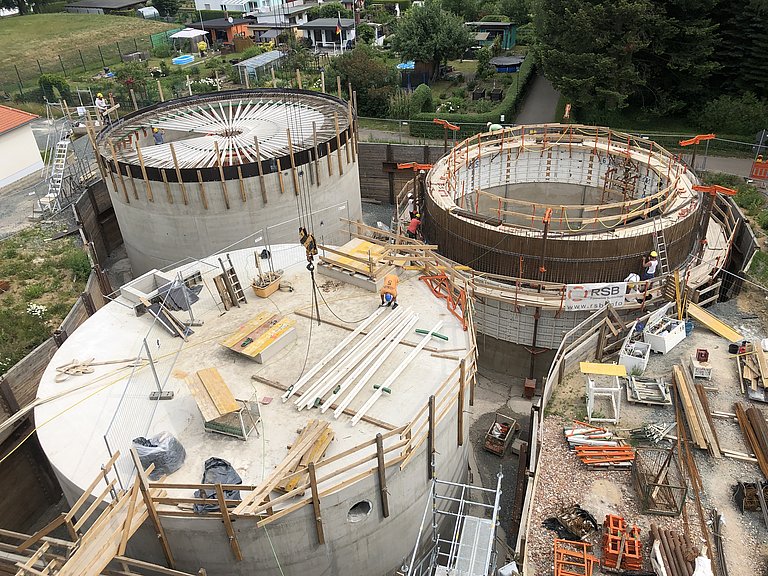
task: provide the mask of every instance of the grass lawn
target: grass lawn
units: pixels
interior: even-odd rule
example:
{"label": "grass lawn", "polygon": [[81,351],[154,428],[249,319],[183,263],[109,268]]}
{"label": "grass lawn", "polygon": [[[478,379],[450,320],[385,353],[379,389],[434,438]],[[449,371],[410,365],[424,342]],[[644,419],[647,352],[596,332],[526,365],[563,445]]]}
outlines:
{"label": "grass lawn", "polygon": [[28,78],[34,74],[39,75],[37,59],[45,72],[61,73],[59,55],[67,68],[82,67],[78,50],[85,54],[84,58],[87,69],[100,69],[97,46],[103,46],[116,53],[116,42],[123,42],[121,49],[124,53],[135,51],[127,41],[137,38],[142,38],[141,50],[149,46],[148,35],[179,27],[177,25],[131,17],[85,14],[54,13],[0,18],[0,76],[2,84],[17,82],[14,64],[18,67],[26,87]]}
{"label": "grass lawn", "polygon": [[10,238],[0,241],[0,279],[10,283],[10,288],[0,294],[0,375],[49,337],[60,324],[83,290],[90,271],[90,264],[85,253],[72,236],[53,241],[47,241],[57,230],[36,226],[27,229]]}

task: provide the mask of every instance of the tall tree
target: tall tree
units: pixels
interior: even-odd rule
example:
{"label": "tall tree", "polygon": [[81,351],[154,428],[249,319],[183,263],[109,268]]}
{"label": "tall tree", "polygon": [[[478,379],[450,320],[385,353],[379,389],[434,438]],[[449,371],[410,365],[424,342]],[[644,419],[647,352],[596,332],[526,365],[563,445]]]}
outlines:
{"label": "tall tree", "polygon": [[705,96],[708,79],[719,66],[713,59],[716,42],[716,26],[709,17],[717,0],[657,0],[654,4],[654,13],[648,15],[651,26],[648,46],[640,50],[633,60],[641,71],[644,82],[633,99],[633,103],[659,115],[681,112],[687,105],[698,102]]}
{"label": "tall tree", "polygon": [[352,18],[353,14],[351,10],[347,9],[339,2],[330,2],[316,6],[307,11],[307,16],[308,20],[313,20],[321,18],[336,18],[340,16],[342,18]]}
{"label": "tall tree", "polygon": [[547,78],[575,105],[594,110],[605,109],[611,110],[627,106],[629,97],[638,90],[645,80],[633,59],[635,55],[649,45],[652,22],[649,16],[653,14],[653,5],[650,0],[595,0],[588,2],[581,0],[535,0],[535,22],[537,33],[536,53]]}
{"label": "tall tree", "polygon": [[397,74],[394,66],[386,62],[375,49],[365,44],[359,44],[352,50],[346,52],[333,60],[327,73],[327,77],[332,78],[339,76],[342,87],[346,87],[349,82],[357,93],[357,98],[360,115],[364,116],[385,117],[390,98],[395,92],[397,81]]}
{"label": "tall tree", "polygon": [[440,64],[448,59],[460,57],[472,43],[472,35],[459,16],[443,10],[439,0],[425,0],[424,5],[411,7],[399,20],[395,33],[390,37],[392,48],[406,59],[432,62],[434,69],[434,75],[438,74]]}
{"label": "tall tree", "polygon": [[178,12],[180,5],[180,0],[152,0],[152,4],[158,11],[161,16],[174,16]]}

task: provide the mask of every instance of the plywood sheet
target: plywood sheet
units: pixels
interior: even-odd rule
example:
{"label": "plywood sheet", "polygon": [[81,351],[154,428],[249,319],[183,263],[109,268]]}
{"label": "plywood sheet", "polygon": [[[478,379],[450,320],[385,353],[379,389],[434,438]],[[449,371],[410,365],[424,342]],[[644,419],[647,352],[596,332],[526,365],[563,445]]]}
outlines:
{"label": "plywood sheet", "polygon": [[[343,252],[357,258],[368,260],[369,258],[373,261],[374,273],[381,264],[378,259],[386,253],[387,247],[372,243],[355,237],[337,250]],[[369,266],[352,258],[335,254],[329,252],[324,255],[324,260],[332,264],[367,275],[370,274]]]}
{"label": "plywood sheet", "polygon": [[586,362],[580,362],[580,369],[583,374],[593,374],[626,377],[627,375],[626,368],[624,365],[616,364],[610,364]]}
{"label": "plywood sheet", "polygon": [[240,407],[216,368],[207,368],[198,371],[197,374],[205,387],[209,395],[220,415],[223,415],[238,410]]}
{"label": "plywood sheet", "polygon": [[223,340],[221,344],[238,353],[254,358],[266,351],[268,347],[295,328],[296,320],[267,312],[262,312],[241,327],[229,337]]}
{"label": "plywood sheet", "polygon": [[744,339],[741,334],[704,309],[693,303],[689,303],[687,309],[688,314],[693,318],[697,320],[706,326],[712,331],[730,342],[734,342]]}
{"label": "plywood sheet", "polygon": [[240,346],[250,333],[256,330],[270,319],[276,315],[268,311],[262,311],[256,316],[241,326],[227,338],[221,341],[221,344],[226,347],[231,348],[235,346]]}

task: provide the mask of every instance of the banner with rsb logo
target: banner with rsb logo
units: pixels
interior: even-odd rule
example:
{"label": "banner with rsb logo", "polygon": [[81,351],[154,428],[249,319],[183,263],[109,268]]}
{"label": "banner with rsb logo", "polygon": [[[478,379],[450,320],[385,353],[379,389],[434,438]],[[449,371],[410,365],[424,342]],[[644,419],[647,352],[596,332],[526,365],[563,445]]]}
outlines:
{"label": "banner with rsb logo", "polygon": [[627,282],[617,282],[615,283],[602,283],[572,284],[566,285],[566,292],[563,305],[564,309],[574,311],[599,309],[610,303],[613,307],[620,307],[624,305],[627,288]]}

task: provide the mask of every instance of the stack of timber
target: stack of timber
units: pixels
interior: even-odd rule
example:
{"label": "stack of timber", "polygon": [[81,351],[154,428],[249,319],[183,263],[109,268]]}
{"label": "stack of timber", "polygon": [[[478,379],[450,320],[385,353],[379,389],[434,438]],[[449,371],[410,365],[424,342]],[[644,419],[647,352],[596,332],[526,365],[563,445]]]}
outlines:
{"label": "stack of timber", "polygon": [[270,494],[283,482],[285,477],[298,467],[307,452],[313,452],[315,447],[322,444],[321,439],[325,436],[329,427],[328,423],[313,419],[309,421],[297,439],[290,447],[288,453],[281,463],[277,465],[271,474],[258,486],[235,508],[233,513],[237,515],[255,515],[260,512],[259,508],[269,501]]}
{"label": "stack of timber", "polygon": [[[692,576],[694,569],[694,563],[697,553],[687,536],[684,537],[674,531],[662,529],[655,524],[651,524],[652,544],[653,549],[652,556],[652,566],[662,566],[668,576]],[[659,569],[656,573],[662,573]]]}
{"label": "stack of timber", "polygon": [[674,365],[673,372],[678,398],[683,408],[683,413],[694,444],[700,449],[707,450],[714,458],[721,458],[722,455],[705,389],[702,384],[694,383],[693,378],[687,367],[683,365]]}
{"label": "stack of timber", "polygon": [[740,380],[742,393],[746,393],[749,399],[764,402],[768,402],[768,394],[766,391],[766,382],[768,382],[768,361],[760,343],[758,342],[747,342],[744,347],[744,352],[737,355],[736,358]]}
{"label": "stack of timber", "polygon": [[[321,434],[289,471],[290,476],[285,477],[277,486],[276,489],[283,492],[289,492],[308,481],[309,477],[308,467],[309,463],[317,463],[324,455],[334,437],[334,431],[325,423],[325,428]],[[296,440],[294,444],[301,444],[303,439],[308,435],[312,434],[314,428],[321,423],[317,420],[312,420],[303,429]]]}
{"label": "stack of timber", "polygon": [[768,425],[760,410],[755,406],[751,406],[745,409],[743,404],[735,403],[734,408],[740,428],[757,460],[760,468],[765,477],[768,478]]}

